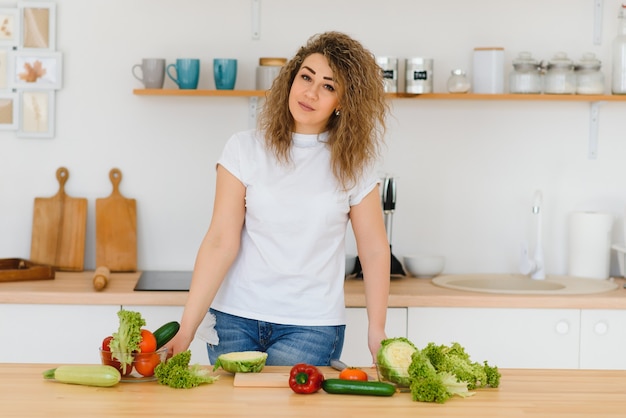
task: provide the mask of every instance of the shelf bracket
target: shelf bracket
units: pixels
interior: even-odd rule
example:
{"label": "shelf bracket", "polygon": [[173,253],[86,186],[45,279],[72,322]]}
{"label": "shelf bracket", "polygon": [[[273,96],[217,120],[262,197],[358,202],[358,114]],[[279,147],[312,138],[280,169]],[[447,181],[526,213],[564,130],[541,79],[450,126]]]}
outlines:
{"label": "shelf bracket", "polygon": [[589,130],[588,153],[588,159],[593,160],[597,159],[598,149],[599,116],[599,110],[600,106],[605,102],[599,101],[590,103],[590,113]]}
{"label": "shelf bracket", "polygon": [[251,30],[252,40],[256,40],[260,39],[260,4],[261,0],[251,0]]}
{"label": "shelf bracket", "polygon": [[249,128],[251,129],[255,129],[256,127],[257,117],[258,101],[258,97],[250,97],[249,99],[248,118]]}
{"label": "shelf bracket", "polygon": [[601,45],[602,41],[603,12],[603,0],[594,0],[594,26],[593,41],[594,45]]}

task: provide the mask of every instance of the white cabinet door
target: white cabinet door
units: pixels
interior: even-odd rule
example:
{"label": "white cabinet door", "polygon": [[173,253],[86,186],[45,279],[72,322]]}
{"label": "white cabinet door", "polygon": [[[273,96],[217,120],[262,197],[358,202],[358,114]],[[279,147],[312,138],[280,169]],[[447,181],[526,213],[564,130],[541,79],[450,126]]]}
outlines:
{"label": "white cabinet door", "polygon": [[40,363],[69,364],[73,363],[100,364],[99,349],[104,338],[116,330],[119,323],[117,313],[120,305],[80,305],[0,304],[0,362],[21,363]]}
{"label": "white cabinet door", "polygon": [[[341,360],[349,366],[362,367],[373,365],[372,357],[368,347],[367,337],[368,324],[366,308],[347,308],[347,320],[344,344]],[[386,333],[389,338],[394,337],[406,337],[407,329],[407,308],[390,308],[387,310]]]}
{"label": "white cabinet door", "polygon": [[583,369],[617,369],[622,370],[626,369],[626,311],[622,310],[582,310],[581,317],[580,367]]}
{"label": "white cabinet door", "polygon": [[408,338],[420,348],[431,342],[448,345],[456,341],[465,347],[472,360],[481,362],[486,360],[492,365],[504,368],[578,368],[579,344],[580,311],[576,309],[512,309],[490,308],[408,308]]}
{"label": "white cabinet door", "polygon": [[[180,322],[184,308],[183,306],[150,306],[140,305],[138,306],[124,305],[123,309],[140,312],[146,321],[146,328],[153,331],[168,322],[175,321]],[[206,343],[196,337],[191,343],[190,348],[192,355],[191,360],[191,364],[210,365]]]}

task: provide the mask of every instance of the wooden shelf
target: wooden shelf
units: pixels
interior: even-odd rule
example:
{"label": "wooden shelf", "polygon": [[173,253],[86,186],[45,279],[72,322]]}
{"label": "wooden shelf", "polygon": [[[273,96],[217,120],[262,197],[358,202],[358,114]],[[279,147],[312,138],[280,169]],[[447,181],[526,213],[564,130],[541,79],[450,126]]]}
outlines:
{"label": "wooden shelf", "polygon": [[[438,100],[483,100],[514,101],[569,101],[588,102],[611,101],[626,101],[626,95],[569,95],[547,94],[480,94],[470,93],[462,94],[440,93],[421,94],[393,93],[388,93],[387,97],[395,99]],[[135,89],[132,93],[136,95],[155,96],[194,96],[203,97],[207,96],[224,97],[264,97],[267,92],[258,90],[190,90],[168,89]]]}

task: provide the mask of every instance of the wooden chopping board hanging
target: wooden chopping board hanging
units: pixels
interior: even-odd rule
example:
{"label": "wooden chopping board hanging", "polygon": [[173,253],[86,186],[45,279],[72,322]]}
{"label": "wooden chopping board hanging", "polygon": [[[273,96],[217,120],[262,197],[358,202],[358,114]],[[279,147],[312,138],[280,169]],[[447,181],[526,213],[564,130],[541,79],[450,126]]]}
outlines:
{"label": "wooden chopping board hanging", "polygon": [[119,191],[119,185],[122,179],[122,172],[114,167],[108,174],[113,186],[113,191],[109,197],[96,199],[96,266],[107,266],[110,271],[121,272],[136,271],[137,267],[136,209],[136,199],[126,199]]}
{"label": "wooden chopping board hanging", "polygon": [[84,267],[84,256],[86,236],[87,206],[87,198],[70,198],[65,192],[65,184],[70,176],[66,167],[60,167],[55,173],[60,186],[58,193],[51,198],[35,198],[34,207],[30,261],[40,264],[51,265],[62,271],[82,271]]}

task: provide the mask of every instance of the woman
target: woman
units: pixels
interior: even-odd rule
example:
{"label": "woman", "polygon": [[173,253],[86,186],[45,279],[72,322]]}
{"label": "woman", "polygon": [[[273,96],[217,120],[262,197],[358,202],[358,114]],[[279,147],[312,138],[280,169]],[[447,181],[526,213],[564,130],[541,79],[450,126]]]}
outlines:
{"label": "woman", "polygon": [[273,84],[259,118],[260,130],[237,133],[227,143],[217,166],[216,192],[212,220],[198,252],[189,293],[178,334],[167,346],[170,356],[187,349],[205,316],[201,332],[207,335],[209,356],[212,364],[221,353],[240,351],[265,351],[268,365],[291,365],[301,362],[324,366],[341,355],[345,326],[344,283],[345,261],[345,237],[348,220],[352,223],[363,273],[368,319],[368,347],[374,357],[384,337],[390,273],[390,251],[384,225],[374,166],[384,130],[386,105],[381,72],[372,55],[360,43],[341,33],[329,32],[311,38],[285,66]]}

